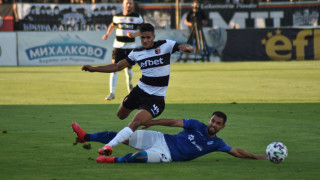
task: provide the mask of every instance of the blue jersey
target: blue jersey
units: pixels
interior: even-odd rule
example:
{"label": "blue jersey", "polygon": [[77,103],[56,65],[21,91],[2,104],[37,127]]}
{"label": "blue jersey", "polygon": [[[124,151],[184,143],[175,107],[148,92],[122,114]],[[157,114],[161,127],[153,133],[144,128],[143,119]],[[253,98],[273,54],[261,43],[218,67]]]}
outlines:
{"label": "blue jersey", "polygon": [[207,126],[203,123],[193,119],[187,120],[188,119],[183,119],[184,126],[184,130],[178,134],[172,135],[165,134],[164,136],[169,149],[171,154],[172,161],[184,161],[191,160],[209,153],[214,151],[229,152],[232,148],[229,146],[221,139],[216,136],[212,138],[208,136],[206,128]]}

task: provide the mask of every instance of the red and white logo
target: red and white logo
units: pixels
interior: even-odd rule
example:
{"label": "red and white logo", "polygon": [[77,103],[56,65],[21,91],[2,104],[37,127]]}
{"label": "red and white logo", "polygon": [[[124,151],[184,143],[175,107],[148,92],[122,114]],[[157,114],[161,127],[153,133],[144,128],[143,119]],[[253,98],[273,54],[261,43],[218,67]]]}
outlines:
{"label": "red and white logo", "polygon": [[160,48],[158,47],[159,48],[155,49],[155,53],[158,54],[162,53],[161,52]]}

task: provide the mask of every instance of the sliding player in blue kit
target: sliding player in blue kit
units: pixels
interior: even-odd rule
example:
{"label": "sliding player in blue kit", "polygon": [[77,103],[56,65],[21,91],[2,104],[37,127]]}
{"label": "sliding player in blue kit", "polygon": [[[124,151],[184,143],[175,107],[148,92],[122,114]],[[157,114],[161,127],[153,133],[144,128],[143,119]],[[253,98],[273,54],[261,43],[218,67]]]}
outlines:
{"label": "sliding player in blue kit", "polygon": [[[219,151],[229,153],[229,154],[239,158],[262,159],[267,159],[265,155],[256,155],[239,148],[233,148],[225,143],[222,139],[218,138],[216,134],[225,127],[227,117],[223,112],[217,111],[212,114],[212,115],[207,126],[198,120],[190,119],[166,119],[152,120],[145,124],[145,128],[156,125],[160,125],[174,127],[182,127],[184,130],[177,134],[171,135],[155,131],[143,130],[138,130],[124,143],[138,150],[136,153],[130,153],[122,157],[118,157],[98,156],[96,160],[99,163],[129,163],[144,162],[153,163],[179,161],[186,161],[194,159],[209,153]],[[80,142],[96,141],[97,142],[106,143],[116,136],[117,132],[112,132],[108,131],[89,134],[82,130],[76,122],[72,122],[72,126],[74,131],[77,135]]]}
{"label": "sliding player in blue kit", "polygon": [[170,75],[170,60],[171,54],[178,51],[183,52],[191,52],[194,50],[192,46],[187,44],[180,44],[172,40],[161,40],[155,41],[154,27],[148,23],[143,23],[140,28],[140,38],[143,48],[137,48],[131,51],[127,58],[124,59],[115,64],[109,64],[109,65],[93,67],[89,65],[84,65],[81,70],[92,72],[112,73],[113,72],[120,71],[129,66],[137,63],[141,69],[142,75],[137,85],[124,99],[118,110],[117,115],[120,119],[126,119],[133,110],[137,109],[136,113],[129,125],[121,130],[112,140],[100,150],[103,151],[107,154],[113,150],[111,148],[129,139],[134,133],[139,126],[144,125],[162,113],[165,107],[165,101],[164,101],[169,83]]}

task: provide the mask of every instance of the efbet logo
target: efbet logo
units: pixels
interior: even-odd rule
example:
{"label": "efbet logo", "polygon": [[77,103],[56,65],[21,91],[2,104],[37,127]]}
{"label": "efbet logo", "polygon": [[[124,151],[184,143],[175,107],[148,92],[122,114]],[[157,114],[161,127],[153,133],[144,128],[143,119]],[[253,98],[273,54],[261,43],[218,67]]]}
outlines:
{"label": "efbet logo", "polygon": [[74,37],[67,34],[66,36],[60,37],[52,40],[48,43],[45,45],[33,47],[26,50],[26,53],[29,59],[30,60],[34,60],[43,58],[56,57],[71,56],[86,57],[98,59],[103,60],[105,56],[107,50],[105,48],[93,45],[91,45],[82,40],[76,35]]}
{"label": "efbet logo", "polygon": [[320,59],[320,29],[303,29],[298,32],[295,39],[291,39],[281,34],[281,30],[277,29],[274,35],[272,32],[268,32],[267,37],[261,40],[261,44],[265,45],[265,49],[266,53],[270,59],[275,60],[288,60],[292,59],[293,55],[295,55],[296,59],[305,59],[306,54],[304,49],[313,47],[313,53],[314,59]]}

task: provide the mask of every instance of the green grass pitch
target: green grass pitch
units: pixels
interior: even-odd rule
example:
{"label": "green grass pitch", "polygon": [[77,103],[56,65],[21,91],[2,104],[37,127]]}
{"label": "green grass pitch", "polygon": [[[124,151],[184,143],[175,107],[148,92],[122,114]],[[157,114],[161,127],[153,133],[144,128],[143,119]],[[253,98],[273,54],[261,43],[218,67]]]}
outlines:
{"label": "green grass pitch", "polygon": [[[0,67],[0,179],[6,180],[19,179],[27,180],[96,179],[143,179],[148,180],[159,179],[182,179],[186,180],[203,179],[300,179],[318,179],[319,175],[320,162],[320,61],[288,61],[286,62],[245,62],[223,63],[202,63],[172,64],[170,83],[166,100],[166,109],[160,117],[177,118],[194,118],[206,123],[213,111],[218,110],[226,112],[228,116],[226,128],[217,135],[222,138],[232,147],[238,147],[257,154],[264,154],[266,146],[273,141],[281,141],[287,146],[289,154],[287,160],[280,164],[273,164],[267,161],[235,158],[225,153],[212,153],[192,161],[184,162],[149,164],[99,164],[95,162],[97,151],[103,144],[90,142],[92,149],[85,149],[82,144],[74,145],[75,135],[71,130],[71,121],[77,121],[80,126],[89,133],[107,130],[118,131],[128,124],[133,115],[122,121],[117,119],[116,112],[119,105],[127,93],[124,72],[119,72],[115,100],[110,102],[104,100],[108,92],[109,74],[82,72],[80,66],[11,67]],[[120,145],[114,148],[114,156],[121,156],[134,150],[124,145]],[[158,126],[149,128],[153,130],[158,130],[169,134],[179,132],[180,128]],[[134,77],[133,82],[136,84],[141,74],[137,66],[134,66]]]}

